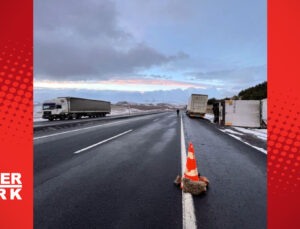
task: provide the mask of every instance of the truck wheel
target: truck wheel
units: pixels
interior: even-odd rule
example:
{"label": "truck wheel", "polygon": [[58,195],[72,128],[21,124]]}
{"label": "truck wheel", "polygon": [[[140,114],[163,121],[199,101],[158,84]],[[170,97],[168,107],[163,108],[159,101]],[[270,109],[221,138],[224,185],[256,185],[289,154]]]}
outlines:
{"label": "truck wheel", "polygon": [[49,121],[53,121],[53,118],[51,117],[52,118],[48,118]]}

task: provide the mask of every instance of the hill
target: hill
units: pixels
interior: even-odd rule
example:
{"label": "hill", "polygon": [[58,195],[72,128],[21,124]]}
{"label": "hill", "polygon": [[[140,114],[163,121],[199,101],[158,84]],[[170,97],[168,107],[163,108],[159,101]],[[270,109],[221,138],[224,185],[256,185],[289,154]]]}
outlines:
{"label": "hill", "polygon": [[238,97],[243,100],[260,100],[266,98],[267,98],[267,81],[264,82],[253,87],[251,87],[247,89],[243,90],[239,92]]}

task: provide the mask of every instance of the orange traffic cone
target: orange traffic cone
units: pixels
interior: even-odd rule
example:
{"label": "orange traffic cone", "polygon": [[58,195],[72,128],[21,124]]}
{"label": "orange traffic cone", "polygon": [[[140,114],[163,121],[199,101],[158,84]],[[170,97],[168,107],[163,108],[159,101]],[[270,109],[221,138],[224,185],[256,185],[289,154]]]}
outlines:
{"label": "orange traffic cone", "polygon": [[[195,158],[195,155],[193,145],[191,141],[189,145],[189,146],[187,159],[185,173],[184,172],[184,177],[194,181],[199,181],[197,166]],[[183,188],[183,184],[181,182],[181,188]]]}

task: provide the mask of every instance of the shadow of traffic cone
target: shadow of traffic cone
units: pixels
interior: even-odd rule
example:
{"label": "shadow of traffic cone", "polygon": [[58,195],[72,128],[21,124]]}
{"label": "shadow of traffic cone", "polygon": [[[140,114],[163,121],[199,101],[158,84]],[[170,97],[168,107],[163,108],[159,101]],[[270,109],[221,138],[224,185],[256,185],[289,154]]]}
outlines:
{"label": "shadow of traffic cone", "polygon": [[[199,181],[199,179],[197,167],[195,156],[194,149],[192,142],[190,142],[188,152],[186,164],[186,170],[185,168],[184,178],[187,178],[193,181]],[[183,184],[181,181],[181,188],[183,188]]]}

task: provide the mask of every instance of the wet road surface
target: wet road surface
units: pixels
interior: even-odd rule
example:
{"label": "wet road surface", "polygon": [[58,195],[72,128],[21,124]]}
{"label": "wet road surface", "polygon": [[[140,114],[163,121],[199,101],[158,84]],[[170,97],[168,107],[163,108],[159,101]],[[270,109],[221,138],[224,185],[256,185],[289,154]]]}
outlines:
{"label": "wet road surface", "polygon": [[250,229],[267,228],[267,156],[263,153],[252,148],[224,133],[217,129],[214,124],[202,119],[193,119],[183,116],[184,128],[186,143],[187,145],[189,141],[193,142],[198,169],[201,175],[207,176],[211,182],[208,192],[203,196],[193,197],[197,221],[198,228],[237,228]]}
{"label": "wet road surface", "polygon": [[[181,171],[181,151],[180,118],[175,113],[171,112],[108,122],[104,124],[86,127],[75,127],[34,133],[34,228],[182,228],[182,195],[181,190],[173,185],[173,180]],[[193,140],[199,172],[210,179],[211,183],[207,194],[193,198],[197,228],[266,228],[266,155],[244,144],[221,132],[211,124],[203,120],[189,118],[183,115],[183,122],[186,144]]]}

